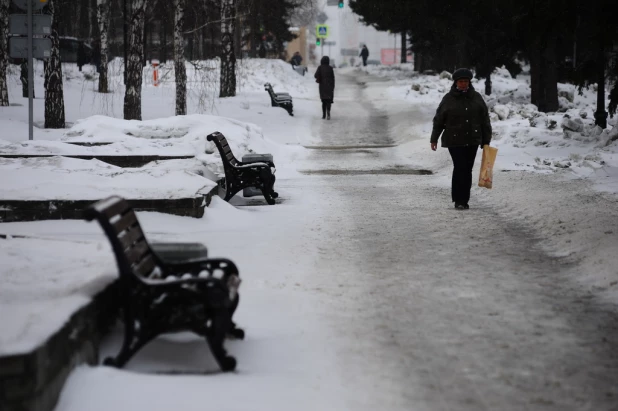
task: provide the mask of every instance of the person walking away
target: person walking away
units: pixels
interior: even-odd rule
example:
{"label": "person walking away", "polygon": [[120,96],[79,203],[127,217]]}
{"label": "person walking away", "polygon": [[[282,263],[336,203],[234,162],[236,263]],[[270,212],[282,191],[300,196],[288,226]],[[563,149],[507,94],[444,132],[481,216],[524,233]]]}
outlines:
{"label": "person walking away", "polygon": [[452,76],[453,82],[451,89],[443,98],[437,109],[433,122],[433,128],[430,141],[432,151],[436,151],[438,140],[441,136],[442,147],[448,148],[453,161],[454,167],[452,175],[451,197],[456,209],[468,209],[472,182],[472,171],[478,148],[484,145],[489,145],[492,137],[492,130],[487,106],[481,95],[476,91],[471,83],[472,73],[469,69],[461,68],[455,71]]}
{"label": "person walking away", "polygon": [[[23,59],[20,65],[20,78],[22,85],[22,94],[23,98],[28,98],[29,96],[28,89],[29,91],[28,78],[28,59]],[[34,87],[33,89],[33,98],[35,98]]]}
{"label": "person walking away", "polygon": [[326,119],[330,120],[331,116],[331,109],[334,99],[335,80],[334,71],[330,64],[330,60],[328,56],[324,56],[321,60],[321,64],[317,69],[314,77],[319,85],[320,98],[322,102],[322,119]]}
{"label": "person walking away", "polygon": [[84,44],[81,40],[78,44],[77,55],[77,64],[80,72],[82,71],[82,67],[87,63],[87,58]]}
{"label": "person walking away", "polygon": [[367,66],[367,60],[369,55],[369,51],[366,45],[363,45],[362,49],[360,53],[359,57],[361,57],[363,62],[363,66]]}

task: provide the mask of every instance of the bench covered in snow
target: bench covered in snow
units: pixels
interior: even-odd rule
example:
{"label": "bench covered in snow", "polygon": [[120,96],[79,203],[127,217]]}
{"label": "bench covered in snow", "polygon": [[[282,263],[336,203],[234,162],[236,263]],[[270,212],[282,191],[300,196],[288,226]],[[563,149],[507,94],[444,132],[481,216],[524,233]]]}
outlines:
{"label": "bench covered in snow", "polygon": [[266,82],[264,86],[267,92],[268,92],[271,99],[271,107],[280,107],[286,110],[290,116],[293,116],[293,106],[292,97],[287,93],[275,93],[271,84]]}
{"label": "bench covered in snow", "polygon": [[275,205],[275,200],[278,196],[278,193],[274,191],[275,175],[274,176],[275,166],[272,161],[264,162],[242,162],[236,159],[224,135],[218,131],[207,135],[207,140],[215,143],[221,157],[225,174],[225,188],[226,192],[224,200],[228,201],[237,193],[245,188],[254,187],[261,191],[268,204]]}
{"label": "bench covered in snow", "polygon": [[244,339],[244,331],[236,327],[231,318],[239,302],[238,289],[240,281],[237,267],[231,260],[207,258],[207,248],[202,243],[152,243],[148,242],[133,209],[124,198],[113,196],[90,205],[85,211],[85,219],[91,221],[95,219],[99,222],[111,244],[119,270],[118,299],[123,311],[124,331],[124,342],[117,356],[106,358],[104,364],[119,367],[123,367],[137,351],[160,334],[174,332],[191,331],[205,338],[221,370],[230,371],[235,369],[236,359],[226,354],[224,343],[226,336]]}

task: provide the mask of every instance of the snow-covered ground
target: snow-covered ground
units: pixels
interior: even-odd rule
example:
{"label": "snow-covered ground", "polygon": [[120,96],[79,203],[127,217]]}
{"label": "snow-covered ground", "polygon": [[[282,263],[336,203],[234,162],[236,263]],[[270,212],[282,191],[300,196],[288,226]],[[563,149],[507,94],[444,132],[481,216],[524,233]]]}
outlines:
{"label": "snow-covered ground", "polygon": [[[182,379],[189,386],[208,385],[211,393],[237,385],[240,392],[249,388],[258,400],[268,398],[272,409],[325,409],[323,398],[327,398],[332,409],[344,409],[336,403],[341,382],[327,372],[333,353],[312,351],[312,347],[323,347],[324,335],[307,333],[321,327],[322,302],[328,295],[303,285],[323,252],[319,233],[305,222],[323,219],[329,203],[313,197],[302,187],[316,183],[297,169],[315,153],[302,147],[321,143],[316,117],[320,115],[317,87],[312,77],[313,69],[303,78],[282,61],[246,60],[241,63],[238,97],[217,99],[216,64],[205,62],[198,74],[189,64],[190,81],[189,116],[174,117],[173,71],[163,66],[163,85],[154,86],[147,68],[143,93],[143,122],[122,120],[122,89],[117,61],[110,95],[96,94],[91,67],[81,74],[74,65],[65,65],[65,107],[69,128],[60,131],[35,128],[34,141],[28,141],[26,99],[22,99],[17,68],[12,65],[9,78],[11,107],[0,108],[0,152],[8,154],[120,154],[196,155],[196,160],[161,161],[139,169],[122,169],[96,161],[55,157],[40,159],[0,159],[0,197],[4,199],[97,199],[113,192],[142,197],[163,196],[170,198],[196,194],[211,186],[221,168],[217,151],[204,138],[213,131],[223,131],[237,157],[253,152],[273,152],[277,169],[277,189],[285,202],[272,207],[238,208],[216,199],[201,220],[154,213],[138,213],[150,239],[204,241],[212,255],[230,257],[241,267],[243,298],[239,311],[240,320],[251,327],[250,339],[244,343],[239,375],[193,376]],[[618,144],[614,118],[605,132],[592,127],[595,96],[592,89],[579,96],[572,86],[561,84],[563,112],[545,115],[528,103],[530,91],[525,75],[512,80],[502,68],[493,75],[494,94],[486,99],[492,111],[493,145],[499,149],[493,190],[474,188],[473,196],[499,204],[501,212],[535,228],[548,250],[556,256],[570,256],[582,267],[578,282],[608,301],[618,303],[618,258],[611,249],[615,235],[608,221],[616,216],[618,185]],[[95,292],[115,277],[113,257],[99,227],[79,220],[0,224],[0,257],[0,310],[3,314],[0,354],[26,352],[40,343]],[[399,156],[436,172],[440,185],[449,186],[450,162],[445,149],[433,154],[428,147],[432,116],[443,94],[451,87],[450,79],[413,73],[409,65],[337,70],[338,75],[383,77],[381,85],[367,88],[364,95],[388,118],[386,128]],[[84,404],[75,397],[90,384],[131,385],[138,390],[136,396],[125,398],[126,409],[139,409],[147,392],[163,392],[172,380],[138,373],[166,367],[165,358],[181,356],[169,348],[164,359],[148,353],[145,367],[134,373],[110,369],[81,367],[75,372],[58,410],[76,410]],[[156,395],[161,408],[203,409],[205,403],[225,409],[244,409],[233,403],[237,393],[230,391],[221,399],[194,394],[179,405],[163,395]],[[266,81],[294,96],[294,118],[280,108],[272,107],[263,86]],[[585,204],[574,209],[564,202],[581,195],[590,196],[590,205],[609,204],[605,216],[588,216]],[[43,125],[42,67],[37,66],[35,124]],[[260,240],[260,230],[268,230],[280,248],[274,250]],[[113,143],[105,146],[85,147],[70,145],[69,141]],[[264,358],[280,357],[278,364],[251,357],[252,352],[268,353]],[[105,390],[87,400],[105,405]],[[339,107],[336,92],[333,123]],[[197,363],[195,372],[210,365]],[[484,84],[474,81],[480,93]],[[146,187],[136,192],[134,185]]]}

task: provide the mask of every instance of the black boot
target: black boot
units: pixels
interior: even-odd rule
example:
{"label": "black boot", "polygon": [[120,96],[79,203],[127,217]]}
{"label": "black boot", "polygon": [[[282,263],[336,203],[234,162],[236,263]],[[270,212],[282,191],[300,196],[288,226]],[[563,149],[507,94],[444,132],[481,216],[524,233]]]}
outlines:
{"label": "black boot", "polygon": [[331,106],[329,103],[326,108],[326,117],[329,121],[331,117],[330,116],[330,112]]}
{"label": "black boot", "polygon": [[324,103],[322,103],[322,110],[323,116],[322,114],[322,119],[325,119],[326,117],[326,104]]}

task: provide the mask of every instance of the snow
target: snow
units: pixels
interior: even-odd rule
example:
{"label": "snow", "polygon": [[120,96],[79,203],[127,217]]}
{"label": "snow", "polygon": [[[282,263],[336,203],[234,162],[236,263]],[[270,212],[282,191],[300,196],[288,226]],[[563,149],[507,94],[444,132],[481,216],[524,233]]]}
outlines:
{"label": "snow", "polygon": [[[9,80],[10,107],[0,108],[0,152],[8,154],[49,154],[55,157],[0,159],[0,197],[4,199],[98,199],[114,193],[135,198],[178,198],[207,192],[222,172],[219,155],[205,137],[216,130],[225,134],[236,157],[251,153],[272,153],[277,167],[277,188],[284,201],[273,207],[235,207],[216,197],[201,220],[143,211],[137,215],[151,241],[204,241],[211,255],[232,258],[240,268],[243,279],[238,321],[247,327],[249,340],[227,344],[230,353],[242,352],[238,374],[206,376],[202,372],[216,369],[204,343],[186,335],[159,339],[141,353],[130,370],[80,366],[71,376],[57,411],[119,407],[135,409],[202,409],[206,405],[227,409],[247,409],[247,402],[236,400],[241,392],[262,409],[325,409],[345,409],[350,403],[341,392],[352,384],[330,369],[340,356],[372,346],[360,333],[333,337],[332,300],[340,297],[344,286],[355,290],[349,265],[324,259],[334,247],[348,253],[356,242],[371,241],[372,232],[339,242],[329,236],[336,226],[343,232],[356,223],[326,178],[306,176],[299,172],[314,160],[328,168],[341,162],[337,153],[320,157],[304,147],[323,144],[323,129],[316,125],[320,105],[311,67],[307,76],[300,76],[285,62],[258,59],[240,61],[238,97],[217,99],[217,62],[202,62],[198,68],[187,64],[190,88],[188,116],[174,116],[173,65],[160,65],[162,85],[153,86],[151,68],[146,68],[143,92],[143,121],[122,121],[122,77],[118,60],[112,61],[112,93],[102,96],[95,92],[95,75],[89,65],[80,74],[74,65],[64,64],[67,130],[43,130],[42,65],[37,63],[34,141],[28,141],[26,99],[22,99],[17,66],[11,66]],[[473,195],[497,212],[527,227],[533,227],[543,249],[551,256],[570,258],[582,271],[568,274],[584,289],[592,290],[606,301],[618,303],[618,257],[614,255],[618,164],[615,118],[605,131],[594,130],[595,90],[585,90],[581,96],[571,85],[560,85],[563,112],[543,114],[529,103],[529,82],[525,73],[513,80],[503,68],[492,75],[494,94],[485,97],[492,114],[493,145],[499,149],[493,190],[474,188]],[[70,314],[117,276],[109,245],[96,223],[67,220],[8,223],[0,224],[0,268],[1,355],[29,352],[61,326]],[[394,165],[404,161],[435,172],[431,182],[446,191],[450,183],[450,160],[445,150],[429,151],[431,119],[439,102],[452,83],[449,77],[414,73],[410,65],[338,69],[335,75],[383,79],[378,85],[366,88],[362,97],[370,100],[388,118],[386,131],[397,147],[386,151]],[[140,169],[123,169],[99,161],[60,157],[64,155],[188,155],[196,159],[153,162]],[[294,98],[295,117],[290,117],[283,109],[272,107],[263,86],[269,81],[277,92],[289,92]],[[324,278],[316,268],[328,263],[342,269],[341,278]],[[359,100],[338,89],[333,112],[346,110],[345,99]],[[361,152],[347,168],[365,170],[367,158]],[[369,385],[353,401],[359,407],[374,388]],[[462,288],[454,298],[476,298],[475,290]],[[118,346],[116,333],[103,349],[110,355]],[[375,203],[388,212],[397,206],[376,198]],[[108,392],[120,392],[129,385],[131,394],[116,398]],[[68,142],[111,143],[98,146],[77,146]],[[339,316],[356,316],[342,305]],[[203,393],[206,384],[208,393],[226,393],[219,399]],[[177,363],[179,372],[189,375],[169,377]],[[349,139],[353,129],[337,129]],[[483,81],[473,80],[477,90],[482,93]],[[363,217],[376,226],[373,214]],[[430,234],[439,240],[441,230]],[[601,211],[591,217],[589,210]],[[366,113],[358,112],[359,122]]]}

